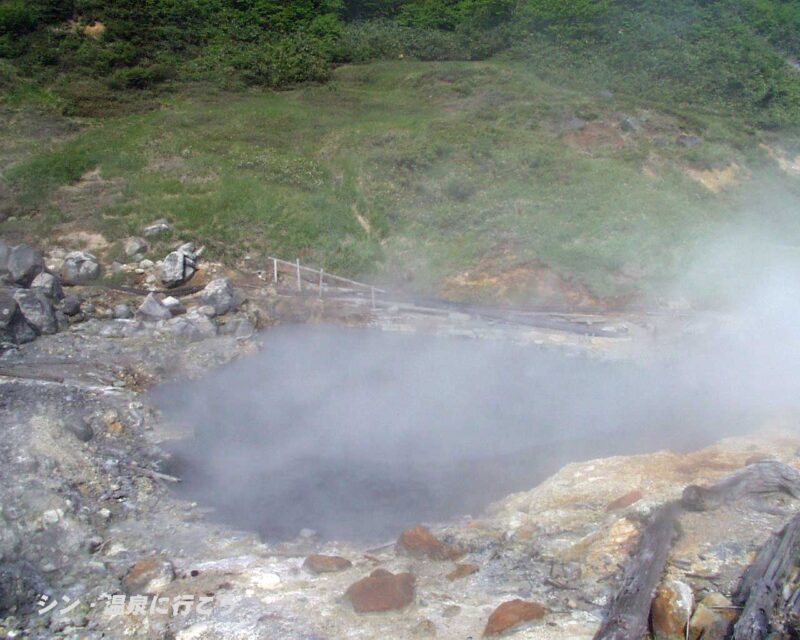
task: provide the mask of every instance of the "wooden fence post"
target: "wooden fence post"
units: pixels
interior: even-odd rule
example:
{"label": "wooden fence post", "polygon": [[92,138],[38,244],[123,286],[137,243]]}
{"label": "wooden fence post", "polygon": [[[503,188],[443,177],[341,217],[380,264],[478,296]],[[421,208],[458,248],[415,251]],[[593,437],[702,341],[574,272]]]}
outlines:
{"label": "wooden fence post", "polygon": [[296,260],[296,267],[297,287],[299,292],[302,292],[302,284],[300,268],[300,261],[298,257]]}

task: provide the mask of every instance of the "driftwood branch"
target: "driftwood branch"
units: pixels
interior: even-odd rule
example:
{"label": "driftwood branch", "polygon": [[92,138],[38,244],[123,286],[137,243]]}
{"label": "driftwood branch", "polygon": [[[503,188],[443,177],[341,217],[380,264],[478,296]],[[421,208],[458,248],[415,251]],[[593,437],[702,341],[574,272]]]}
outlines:
{"label": "driftwood branch", "polygon": [[796,564],[800,550],[800,514],[798,514],[777,534],[772,536],[762,547],[753,563],[748,568],[742,578],[734,599],[737,604],[745,606],[734,628],[733,640],[761,640],[768,637],[771,633],[784,631],[786,626],[797,620],[800,587],[791,584]]}
{"label": "driftwood branch", "polygon": [[[742,497],[784,492],[800,499],[800,471],[777,461],[767,461],[752,464],[720,481],[707,487],[692,485],[686,487],[679,502],[669,503],[657,510],[643,531],[637,549],[625,565],[621,586],[611,602],[606,619],[595,636],[595,640],[638,640],[646,635],[653,593],[661,578],[674,534],[674,525],[682,510],[707,511]],[[736,603],[745,607],[740,620],[742,630],[735,640],[753,639],[757,640],[767,636],[754,634],[753,629],[766,628],[766,619],[775,608],[789,569],[800,551],[800,514],[767,546],[743,579],[740,600]],[[800,614],[800,588],[783,608],[795,607]]]}
{"label": "driftwood branch", "polygon": [[681,504],[685,509],[695,511],[706,511],[718,508],[723,504],[744,496],[753,496],[774,493],[787,493],[796,498],[800,498],[800,471],[778,461],[764,461],[754,463],[718,482],[708,487],[689,485],[684,489]]}
{"label": "driftwood branch", "polygon": [[643,531],[636,551],[627,562],[623,573],[622,584],[612,602],[606,619],[595,636],[595,640],[632,640],[644,637],[647,632],[649,615],[653,593],[661,578],[675,530],[674,526],[681,507],[676,503],[669,503],[656,511],[650,522]]}

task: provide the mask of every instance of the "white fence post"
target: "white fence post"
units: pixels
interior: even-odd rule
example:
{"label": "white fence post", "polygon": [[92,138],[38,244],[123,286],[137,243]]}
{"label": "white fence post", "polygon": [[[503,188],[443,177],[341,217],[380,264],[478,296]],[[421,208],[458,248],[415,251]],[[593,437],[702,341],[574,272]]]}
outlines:
{"label": "white fence post", "polygon": [[323,285],[324,273],[324,269],[321,268],[319,274],[319,297],[322,298],[323,296]]}
{"label": "white fence post", "polygon": [[276,258],[273,258],[273,281],[277,286],[278,280],[278,262]]}

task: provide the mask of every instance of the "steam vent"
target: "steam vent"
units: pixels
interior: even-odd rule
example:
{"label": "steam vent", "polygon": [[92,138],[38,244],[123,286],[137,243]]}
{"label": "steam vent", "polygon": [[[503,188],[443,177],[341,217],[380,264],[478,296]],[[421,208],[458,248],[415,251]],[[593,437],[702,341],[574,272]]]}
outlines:
{"label": "steam vent", "polygon": [[368,0],[147,0],[0,0],[0,638],[32,640],[795,640],[800,636],[800,3],[787,0]]}

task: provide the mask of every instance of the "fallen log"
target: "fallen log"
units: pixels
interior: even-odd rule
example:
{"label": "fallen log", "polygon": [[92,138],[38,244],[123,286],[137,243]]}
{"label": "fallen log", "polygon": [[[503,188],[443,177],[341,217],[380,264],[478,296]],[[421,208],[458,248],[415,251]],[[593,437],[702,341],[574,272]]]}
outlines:
{"label": "fallen log", "polygon": [[[777,461],[765,461],[752,464],[709,486],[690,485],[685,488],[680,501],[666,504],[656,511],[642,533],[637,549],[626,563],[620,587],[610,604],[607,616],[594,638],[598,640],[637,640],[646,636],[653,593],[661,578],[673,537],[675,523],[683,509],[695,511],[708,511],[741,497],[783,492],[800,499],[800,471]],[[767,584],[759,581],[758,576],[782,576],[785,568],[783,563],[775,561],[773,552],[762,569],[754,569],[747,584]],[[768,586],[780,583],[781,579],[755,590],[750,585],[747,592],[762,599],[753,602],[754,617],[770,600],[761,594],[780,592],[782,587]],[[798,518],[797,531],[778,550],[793,560],[800,549],[791,545],[800,543],[800,515]],[[743,633],[736,640],[765,637]],[[795,599],[800,613],[800,594]]]}
{"label": "fallen log", "polygon": [[788,627],[797,623],[800,588],[797,583],[796,563],[800,552],[800,513],[792,518],[780,532],[770,538],[761,548],[754,561],[745,572],[734,597],[734,602],[745,607],[734,627],[733,640],[762,640],[777,632],[780,637],[795,637],[788,635]]}
{"label": "fallen log", "polygon": [[595,636],[595,640],[637,640],[644,637],[647,631],[653,593],[661,578],[675,532],[675,522],[681,510],[679,503],[668,503],[657,510],[643,531],[637,549],[626,563],[620,587],[611,604],[607,617]]}
{"label": "fallen log", "polygon": [[763,461],[754,463],[714,484],[707,487],[696,485],[689,485],[684,489],[681,501],[682,508],[693,511],[706,511],[718,508],[725,503],[747,495],[754,496],[772,493],[787,493],[796,498],[800,498],[800,471],[778,461]]}

